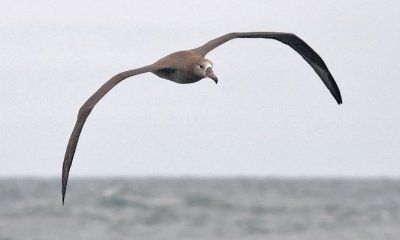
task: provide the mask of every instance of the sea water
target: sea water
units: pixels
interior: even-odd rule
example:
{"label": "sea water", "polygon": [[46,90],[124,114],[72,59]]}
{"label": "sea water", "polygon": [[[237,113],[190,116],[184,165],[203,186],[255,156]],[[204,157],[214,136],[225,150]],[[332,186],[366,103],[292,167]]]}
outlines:
{"label": "sea water", "polygon": [[336,240],[340,239],[357,240],[377,239],[382,240],[400,240],[400,180],[386,179],[287,179],[261,178],[138,178],[70,179],[64,206],[62,205],[60,179],[4,178],[0,181],[0,240],[38,240],[89,239],[102,240],[139,239],[143,240],[162,239],[168,240],[191,239],[218,240],[225,239],[234,240],[245,239]]}

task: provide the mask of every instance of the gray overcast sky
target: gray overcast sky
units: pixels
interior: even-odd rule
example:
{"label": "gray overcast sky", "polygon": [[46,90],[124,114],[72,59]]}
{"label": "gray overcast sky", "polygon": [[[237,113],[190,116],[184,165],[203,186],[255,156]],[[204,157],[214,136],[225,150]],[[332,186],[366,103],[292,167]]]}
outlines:
{"label": "gray overcast sky", "polygon": [[338,105],[312,69],[300,56],[287,46],[273,40],[245,39],[234,40],[216,49],[207,56],[214,64],[214,70],[220,80],[218,86],[208,79],[189,85],[180,85],[146,74],[129,79],[112,90],[95,108],[84,127],[70,176],[114,175],[239,175],[262,176],[400,176],[400,31],[400,1],[189,1],[4,1],[0,2],[0,67],[1,71],[0,106],[0,143],[1,161],[0,176],[59,176],[67,142],[75,122],[79,107],[102,84],[116,73],[148,64],[174,51],[196,47],[211,39],[232,31],[276,31],[293,32],[302,38],[319,53],[325,61],[341,89],[344,105]]}

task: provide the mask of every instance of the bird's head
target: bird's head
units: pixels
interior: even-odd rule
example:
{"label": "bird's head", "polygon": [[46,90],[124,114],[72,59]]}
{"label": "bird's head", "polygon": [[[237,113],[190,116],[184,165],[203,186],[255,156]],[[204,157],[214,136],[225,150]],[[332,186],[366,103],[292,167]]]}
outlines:
{"label": "bird's head", "polygon": [[202,78],[208,78],[212,79],[215,83],[218,83],[218,77],[214,74],[213,69],[212,71],[213,66],[212,62],[206,59],[202,59],[202,60],[197,62],[194,66],[194,68],[193,70],[195,75]]}

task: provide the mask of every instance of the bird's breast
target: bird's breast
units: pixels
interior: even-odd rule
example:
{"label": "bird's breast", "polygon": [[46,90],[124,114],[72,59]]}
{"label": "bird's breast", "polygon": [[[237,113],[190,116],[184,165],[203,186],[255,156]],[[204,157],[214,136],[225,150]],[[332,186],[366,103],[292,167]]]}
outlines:
{"label": "bird's breast", "polygon": [[156,75],[161,78],[163,78],[177,83],[184,84],[193,83],[199,81],[201,78],[194,75],[195,74],[190,74],[186,71],[170,68],[165,68],[152,72]]}

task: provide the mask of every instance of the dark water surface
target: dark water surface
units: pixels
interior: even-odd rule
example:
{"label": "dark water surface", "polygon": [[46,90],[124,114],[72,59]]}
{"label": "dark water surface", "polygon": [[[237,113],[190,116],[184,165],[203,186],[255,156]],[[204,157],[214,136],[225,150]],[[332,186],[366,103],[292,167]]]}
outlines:
{"label": "dark water surface", "polygon": [[178,178],[74,179],[70,183],[64,208],[61,203],[60,180],[55,178],[43,179],[11,179],[0,179],[0,240],[33,240],[94,239],[98,240],[137,239],[151,240],[156,239],[202,239],[206,240],[229,239],[263,239],[318,240],[359,239],[400,240],[400,180],[376,179],[367,180],[335,179],[328,180],[312,179],[202,178]]}

